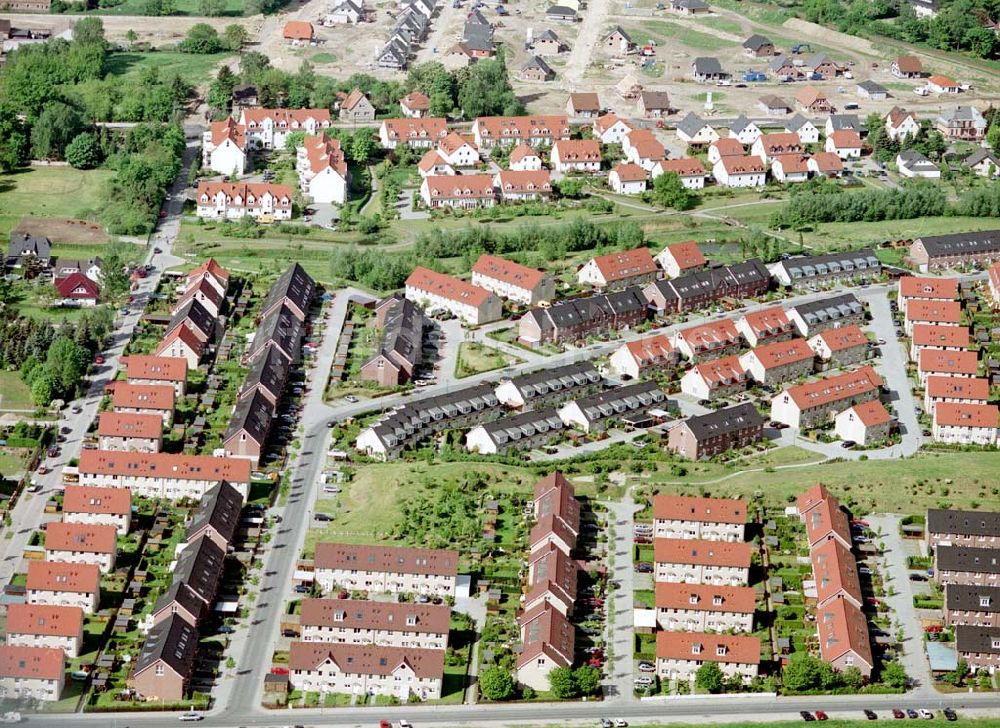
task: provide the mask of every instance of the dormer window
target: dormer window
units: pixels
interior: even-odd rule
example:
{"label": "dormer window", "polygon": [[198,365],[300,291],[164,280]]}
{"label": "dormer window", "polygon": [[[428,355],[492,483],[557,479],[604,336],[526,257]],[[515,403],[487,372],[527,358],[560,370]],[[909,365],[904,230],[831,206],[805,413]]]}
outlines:
{"label": "dormer window", "polygon": [[716,655],[719,656],[725,656],[727,652],[727,649],[725,645],[718,645],[716,649]]}
{"label": "dormer window", "polygon": [[692,654],[696,655],[701,654],[702,650],[702,646],[701,644],[696,642],[692,644]]}
{"label": "dormer window", "polygon": [[717,595],[713,597],[713,605],[717,606],[721,606],[723,603],[723,597],[719,595]]}
{"label": "dormer window", "polygon": [[990,607],[992,600],[990,596],[980,596],[980,607]]}
{"label": "dormer window", "polygon": [[694,605],[699,603],[699,598],[696,594],[692,594],[689,598],[689,603]]}

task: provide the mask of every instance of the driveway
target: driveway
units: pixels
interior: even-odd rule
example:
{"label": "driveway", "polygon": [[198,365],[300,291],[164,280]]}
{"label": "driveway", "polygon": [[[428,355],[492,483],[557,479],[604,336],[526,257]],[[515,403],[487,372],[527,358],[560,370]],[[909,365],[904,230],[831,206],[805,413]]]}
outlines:
{"label": "driveway", "polygon": [[621,587],[608,592],[607,609],[606,642],[611,656],[605,667],[606,676],[604,691],[606,698],[618,702],[634,702],[633,684],[634,670],[633,652],[634,632],[633,614],[634,606],[634,572],[632,558],[632,536],[634,529],[634,514],[639,508],[628,491],[621,501],[608,503],[608,560],[609,581],[617,581]]}

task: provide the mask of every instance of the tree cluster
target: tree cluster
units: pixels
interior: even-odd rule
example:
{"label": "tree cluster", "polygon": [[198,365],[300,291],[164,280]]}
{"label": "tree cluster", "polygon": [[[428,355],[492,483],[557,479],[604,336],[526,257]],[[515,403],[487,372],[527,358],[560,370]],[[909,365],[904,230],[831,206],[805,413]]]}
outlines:
{"label": "tree cluster", "polygon": [[675,172],[667,172],[656,177],[653,181],[652,189],[648,197],[655,203],[661,206],[681,211],[692,209],[697,204],[697,196],[684,186],[680,176]]}
{"label": "tree cluster", "polygon": [[856,691],[864,685],[864,679],[859,669],[855,667],[851,667],[839,672],[833,669],[832,665],[806,653],[800,653],[792,656],[782,673],[784,686],[788,691],[800,693],[816,690],[823,690],[828,691],[846,687]]}
{"label": "tree cluster", "polygon": [[801,194],[793,196],[783,207],[772,215],[771,226],[779,228],[796,227],[818,223],[839,222],[867,222],[915,218],[923,216],[940,216],[946,214],[949,208],[946,196],[940,186],[915,184],[902,189],[884,190],[869,189],[852,192],[838,192],[807,195]]}
{"label": "tree cluster", "polygon": [[228,25],[221,36],[213,26],[206,23],[197,23],[190,27],[184,39],[177,45],[180,52],[196,54],[212,54],[225,51],[238,52],[247,41],[248,37],[246,29],[238,24]]}
{"label": "tree cluster", "polygon": [[552,669],[548,675],[551,691],[556,698],[565,699],[594,695],[600,690],[601,674],[597,668],[589,665],[584,665],[574,669],[567,667],[560,667]]}
{"label": "tree cluster", "polygon": [[894,139],[890,137],[884,123],[884,117],[877,113],[869,114],[866,122],[868,130],[867,142],[871,147],[875,158],[885,163],[893,162],[900,151],[909,150],[914,150],[923,154],[928,158],[937,160],[942,158],[947,148],[947,143],[938,131],[934,129],[929,120],[923,120],[917,135],[907,135],[901,139]]}

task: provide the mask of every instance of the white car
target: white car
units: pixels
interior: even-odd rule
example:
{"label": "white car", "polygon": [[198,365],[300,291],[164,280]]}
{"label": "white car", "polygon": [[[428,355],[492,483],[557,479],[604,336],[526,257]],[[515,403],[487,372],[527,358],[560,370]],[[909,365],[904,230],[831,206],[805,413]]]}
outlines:
{"label": "white car", "polygon": [[408,720],[404,719],[400,719],[398,723],[398,728],[413,728],[411,723]]}
{"label": "white car", "polygon": [[918,713],[919,713],[920,717],[924,719],[934,719],[934,714],[931,710],[925,709],[919,709]]}
{"label": "white car", "polygon": [[615,728],[627,728],[628,724],[626,720],[620,718],[618,719],[614,719],[614,724]]}
{"label": "white car", "polygon": [[634,679],[634,683],[639,686],[649,686],[653,684],[653,678],[646,676],[639,676]]}
{"label": "white car", "polygon": [[185,722],[195,722],[203,720],[204,716],[199,713],[193,711],[189,711],[184,713],[179,716],[178,720]]}

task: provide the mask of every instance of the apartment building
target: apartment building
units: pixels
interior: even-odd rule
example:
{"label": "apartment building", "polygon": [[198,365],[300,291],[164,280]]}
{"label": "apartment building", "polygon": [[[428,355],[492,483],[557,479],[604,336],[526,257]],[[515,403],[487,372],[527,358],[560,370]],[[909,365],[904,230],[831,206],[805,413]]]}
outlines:
{"label": "apartment building", "polygon": [[578,139],[576,140],[560,140],[555,142],[552,147],[550,157],[550,164],[553,170],[558,173],[596,173],[600,171],[602,158],[599,141],[591,139]]}
{"label": "apartment building", "polygon": [[792,338],[796,335],[795,327],[788,317],[783,308],[779,306],[771,306],[747,313],[736,321],[736,328],[742,335],[749,346],[755,347],[764,343],[776,341],[785,341]]}
{"label": "apartment building", "polygon": [[202,219],[211,219],[236,220],[248,217],[264,221],[273,220],[279,221],[292,219],[293,191],[290,186],[274,184],[268,182],[256,183],[244,182],[236,183],[221,181],[200,181],[196,194],[196,216]]}
{"label": "apartment building", "polygon": [[810,255],[794,256],[767,266],[779,285],[794,288],[815,287],[831,282],[846,280],[870,280],[881,273],[881,263],[873,249],[865,249],[820,255]]}
{"label": "apartment building", "polygon": [[324,108],[273,109],[261,108],[242,108],[239,121],[250,144],[267,149],[283,149],[289,133],[304,132],[308,135],[316,135],[323,129],[330,128],[332,124],[329,110]]}
{"label": "apartment building", "polygon": [[441,140],[448,136],[447,120],[439,117],[421,117],[417,118],[399,118],[385,119],[382,123],[379,130],[379,140],[384,149],[395,149],[400,143],[415,149],[424,149],[436,147]]}
{"label": "apartment building", "polygon": [[11,646],[56,648],[64,652],[67,658],[78,658],[83,642],[83,630],[84,612],[80,607],[30,604],[9,604],[7,608],[6,631],[6,645]]}
{"label": "apartment building", "polygon": [[756,637],[740,635],[713,634],[705,632],[678,632],[662,631],[657,634],[656,655],[656,674],[664,681],[690,682],[704,663],[715,662],[727,679],[739,677],[746,684],[757,676],[760,662],[760,640]]}
{"label": "apartment building", "polygon": [[416,594],[454,597],[458,572],[459,555],[457,551],[381,546],[367,546],[321,542],[315,547],[315,581],[326,592],[342,589],[399,594]]}
{"label": "apartment building", "polygon": [[929,375],[965,378],[975,378],[978,373],[978,352],[968,350],[954,351],[935,349],[922,349],[918,357],[918,370],[920,384],[924,386]]}
{"label": "apartment building", "polygon": [[347,644],[308,642],[293,642],[289,654],[289,683],[294,689],[306,692],[336,693],[393,697],[406,704],[412,697],[419,700],[435,700],[441,698],[445,651],[436,649],[405,648],[365,644]]}
{"label": "apartment building", "polygon": [[405,289],[406,298],[416,303],[429,312],[435,308],[445,310],[460,318],[466,323],[474,326],[497,320],[502,316],[502,304],[499,297],[487,290],[456,278],[421,267],[417,267],[406,280]]}
{"label": "apartment building", "polygon": [[656,261],[662,269],[668,278],[675,278],[690,271],[699,269],[705,266],[707,262],[696,241],[686,241],[669,245],[657,254]]}
{"label": "apartment building", "polygon": [[983,378],[969,378],[935,375],[931,375],[926,378],[924,393],[924,411],[932,415],[938,404],[943,402],[967,405],[986,405],[989,399],[990,391],[989,379]]}
{"label": "apartment building", "polygon": [[118,381],[113,383],[112,406],[115,412],[135,414],[153,414],[161,416],[163,426],[169,426],[173,416],[175,405],[175,389],[172,385],[160,384],[135,384]]}
{"label": "apartment building", "polygon": [[624,343],[609,356],[609,369],[614,375],[625,378],[637,379],[642,374],[649,371],[668,369],[676,366],[679,360],[679,356],[666,334],[657,334]]}
{"label": "apartment building", "polygon": [[442,650],[447,649],[451,608],[445,605],[385,602],[342,599],[310,599],[302,600],[300,611],[300,634],[302,641],[350,644],[368,644],[380,646]]}
{"label": "apartment building", "polygon": [[808,344],[816,356],[823,364],[824,368],[845,368],[865,361],[868,357],[869,341],[862,329],[856,324],[850,324],[835,328],[829,328],[821,331],[808,340]]}
{"label": "apartment building", "polygon": [[329,137],[325,132],[315,136],[305,136],[302,146],[296,149],[296,170],[298,174],[300,191],[315,203],[343,205],[347,201],[350,179],[346,158],[339,139]]}
{"label": "apartment building", "polygon": [[542,272],[496,256],[482,254],[472,268],[472,284],[489,291],[502,298],[529,306],[535,305],[542,301],[552,301],[555,297],[555,287],[554,280]]}
{"label": "apartment building", "polygon": [[836,415],[834,430],[838,438],[846,442],[853,442],[866,447],[886,440],[889,436],[893,418],[878,399],[854,405]]}
{"label": "apartment building", "polygon": [[835,599],[818,609],[816,617],[821,659],[841,672],[849,668],[857,668],[865,678],[869,678],[874,668],[874,663],[867,621],[861,609],[845,599]]}
{"label": "apartment building", "polygon": [[699,539],[716,541],[743,542],[745,535],[745,525],[748,518],[747,504],[744,500],[689,496],[655,495],[653,500],[654,538]]}
{"label": "apartment building", "polygon": [[725,355],[736,354],[742,346],[742,338],[734,323],[728,319],[721,319],[712,322],[683,329],[674,334],[673,343],[675,348],[688,360],[695,361],[705,358],[715,358]]}
{"label": "apartment building", "polygon": [[481,149],[489,149],[497,145],[508,146],[524,143],[531,147],[550,146],[556,142],[570,139],[572,130],[565,114],[548,116],[490,117],[479,117],[473,122],[472,131],[476,145]]}
{"label": "apartment building", "polygon": [[659,582],[654,585],[657,623],[661,629],[669,631],[694,632],[752,632],[755,607],[755,594],[752,587],[737,587]]}
{"label": "apartment building", "polygon": [[29,560],[27,564],[26,595],[28,604],[79,607],[86,613],[91,614],[97,611],[100,595],[100,568],[94,564],[71,563]]}
{"label": "apartment building", "polygon": [[475,427],[468,432],[465,438],[466,448],[469,452],[484,455],[503,454],[515,450],[528,450],[543,447],[561,438],[565,426],[554,407],[549,407],[507,416]]}
{"label": "apartment building", "polygon": [[593,286],[598,289],[618,290],[634,286],[641,286],[654,280],[657,274],[656,262],[645,247],[627,251],[597,256],[591,259],[577,271],[578,284]]}
{"label": "apartment building", "polygon": [[865,366],[858,369],[793,386],[775,395],[771,400],[771,419],[799,429],[808,429],[833,419],[836,413],[856,404],[879,398],[882,380],[871,366]]}
{"label": "apartment building", "polygon": [[827,329],[855,325],[861,326],[865,321],[864,305],[851,293],[801,303],[787,310],[787,314],[801,336],[808,339]]}
{"label": "apartment building", "polygon": [[32,701],[49,702],[58,701],[61,697],[65,681],[64,665],[66,660],[62,649],[50,647],[0,645],[0,699],[15,701]]}
{"label": "apartment building", "polygon": [[65,523],[84,524],[101,524],[114,526],[120,535],[128,534],[131,522],[131,492],[126,489],[111,488],[77,485],[65,485],[63,493],[63,519]]}
{"label": "apartment building", "polygon": [[934,550],[934,569],[935,577],[941,585],[955,584],[981,587],[986,586],[1000,586],[1000,549],[991,547],[985,548],[977,548],[960,545],[948,545],[941,543]]}
{"label": "apartment building", "polygon": [[536,690],[546,690],[550,688],[548,676],[554,668],[567,668],[573,666],[575,655],[575,627],[558,609],[547,603],[543,603],[536,606],[533,610],[524,612],[518,620],[521,632],[521,650],[516,663],[516,675],[518,683]]}
{"label": "apartment building", "polygon": [[921,324],[927,325],[961,327],[962,318],[961,303],[957,301],[938,301],[914,300],[909,303],[904,320],[904,329],[908,335],[912,336],[915,326]]}
{"label": "apartment building", "polygon": [[735,355],[730,355],[693,364],[681,378],[681,391],[701,400],[714,400],[732,396],[746,389],[750,376],[741,363],[741,358]]}
{"label": "apartment building", "polygon": [[185,326],[177,326],[167,333],[154,351],[157,356],[178,357],[184,358],[188,363],[189,368],[197,368],[207,348],[206,344],[189,328]]}
{"label": "apartment building", "polygon": [[163,417],[159,414],[139,414],[107,411],[99,413],[97,433],[100,450],[158,453],[162,448]]}
{"label": "apartment building", "polygon": [[1000,416],[997,405],[985,404],[964,404],[941,402],[934,407],[932,434],[934,441],[951,444],[966,445],[993,446],[997,445],[997,429]]}
{"label": "apartment building", "polygon": [[146,636],[134,665],[129,683],[142,695],[155,696],[164,702],[179,702],[187,696],[189,683],[194,671],[195,659],[199,638],[198,629],[178,614],[173,614],[154,626]]}
{"label": "apartment building", "polygon": [[165,385],[174,387],[176,397],[185,396],[188,367],[186,359],[155,356],[135,355],[130,355],[124,358],[126,369],[127,381],[134,385]]}
{"label": "apartment building", "polygon": [[944,509],[927,509],[926,524],[927,544],[932,550],[940,546],[958,546],[989,549],[1000,549],[1000,512],[968,511]]}
{"label": "apartment building", "polygon": [[252,466],[248,459],[185,454],[112,452],[97,450],[82,450],[80,457],[79,470],[80,484],[112,488],[130,488],[134,494],[143,497],[199,500],[213,487],[225,480],[245,497],[248,491]]}
{"label": "apartment building", "polygon": [[957,278],[946,278],[919,276],[905,276],[900,278],[897,291],[897,300],[899,311],[905,315],[907,311],[908,303],[913,300],[936,301],[954,301],[959,299],[959,287]]}
{"label": "apartment building", "polygon": [[420,188],[421,199],[431,210],[446,207],[456,209],[488,208],[496,205],[496,193],[493,177],[487,174],[461,175],[443,174],[445,175],[429,175],[424,178]]}
{"label": "apartment building", "polygon": [[572,399],[589,395],[601,391],[603,387],[603,377],[590,361],[585,361],[553,368],[539,370],[501,381],[496,388],[496,396],[500,403],[512,409],[535,409],[551,407]]}
{"label": "apartment building", "polygon": [[533,308],[521,317],[518,323],[519,343],[529,347],[534,347],[549,343],[559,344],[572,343],[613,331],[626,330],[647,320],[648,314],[648,304],[639,287],[633,287],[622,291],[560,301],[550,306]]}
{"label": "apartment building", "polygon": [[946,626],[967,625],[982,627],[1000,627],[1000,586],[983,586],[952,584],[945,585],[944,592],[945,604],[943,609]]}
{"label": "apartment building", "polygon": [[969,348],[971,344],[971,334],[968,328],[960,326],[928,324],[915,324],[912,328],[911,343],[909,353],[911,360],[918,361],[920,352],[926,349],[931,350],[960,352]]}
{"label": "apartment building", "polygon": [[98,566],[102,573],[108,573],[114,569],[116,556],[117,528],[111,525],[53,522],[49,522],[45,529],[45,552],[47,561],[61,562],[75,564],[93,564]]}
{"label": "apartment building", "polygon": [[932,236],[926,236],[919,238],[912,243],[909,250],[909,258],[923,273],[931,270],[957,267],[976,263],[987,264],[1000,260],[1000,229],[990,231],[974,231]]}
{"label": "apartment building", "polygon": [[668,432],[668,449],[678,455],[687,459],[694,460],[711,457],[725,452],[731,449],[739,449],[759,441],[763,435],[764,419],[751,403],[743,403],[730,407],[721,409],[701,415],[690,417],[673,426]]}
{"label": "apartment building", "polygon": [[732,542],[697,539],[679,539],[657,538],[654,542],[654,578],[656,582],[681,582],[722,586],[746,586],[751,560],[751,545],[743,542]]}
{"label": "apartment building", "polygon": [[210,129],[203,133],[202,144],[202,167],[220,174],[240,176],[244,174],[247,155],[246,141],[243,129],[234,119],[228,117],[223,121],[210,123]]}
{"label": "apartment building", "polygon": [[739,363],[755,381],[766,385],[780,384],[800,378],[812,373],[814,366],[814,353],[805,340],[800,338],[796,338],[785,341],[773,342],[760,345],[739,357]]}
{"label": "apartment building", "polygon": [[559,408],[558,413],[566,427],[577,427],[588,433],[606,429],[609,423],[627,416],[642,415],[652,407],[666,402],[667,397],[654,381],[644,381],[624,386],[571,401]]}

